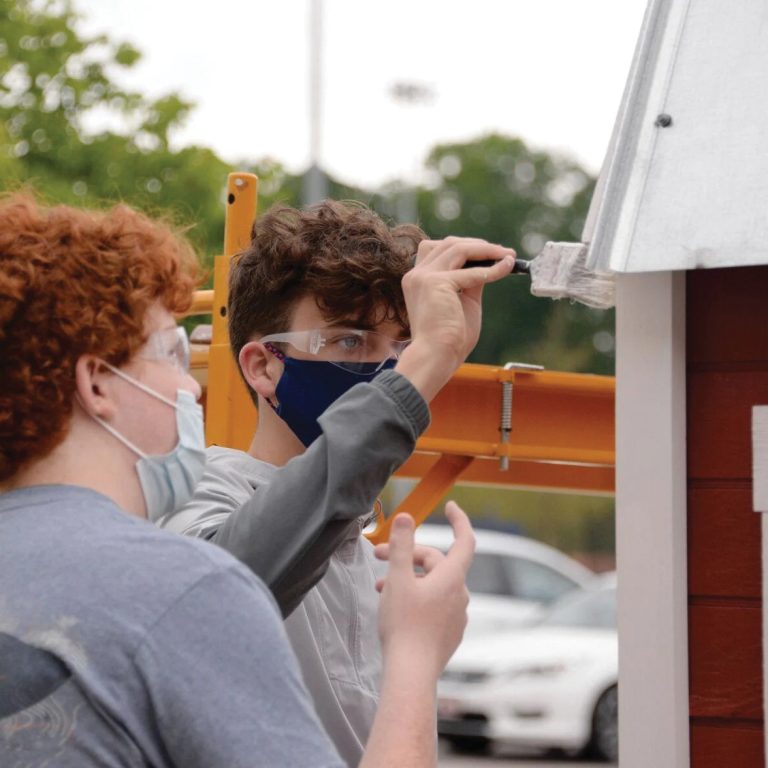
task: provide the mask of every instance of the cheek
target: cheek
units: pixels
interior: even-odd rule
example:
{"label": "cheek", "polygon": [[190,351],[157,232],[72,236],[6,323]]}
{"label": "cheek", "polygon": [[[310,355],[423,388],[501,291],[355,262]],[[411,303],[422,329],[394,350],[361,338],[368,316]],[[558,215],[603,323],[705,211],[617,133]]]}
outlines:
{"label": "cheek", "polygon": [[173,449],[178,441],[178,433],[176,425],[176,412],[174,408],[139,390],[137,390],[122,402],[119,416],[123,424],[122,428],[116,424],[122,433],[146,454],[153,455],[166,453]]}
{"label": "cheek", "polygon": [[158,401],[147,406],[145,412],[137,425],[138,437],[137,445],[147,454],[163,454],[172,450],[178,442],[178,431],[176,425],[176,410],[165,404]]}
{"label": "cheek", "polygon": [[145,432],[147,439],[151,441],[152,447],[146,453],[161,454],[169,452],[177,445],[179,437],[176,422],[176,410],[164,403],[158,401],[152,408],[153,413],[152,420]]}

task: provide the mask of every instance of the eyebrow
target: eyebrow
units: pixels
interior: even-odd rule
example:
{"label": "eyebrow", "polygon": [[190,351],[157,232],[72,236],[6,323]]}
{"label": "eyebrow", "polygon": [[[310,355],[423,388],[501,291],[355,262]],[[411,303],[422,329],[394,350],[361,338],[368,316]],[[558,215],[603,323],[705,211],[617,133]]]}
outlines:
{"label": "eyebrow", "polygon": [[330,323],[325,326],[326,329],[347,329],[354,330],[373,331],[373,326],[367,323],[361,323],[351,320],[341,320]]}
{"label": "eyebrow", "polygon": [[[369,323],[346,322],[338,321],[324,326],[324,330],[343,329],[358,330],[372,332],[376,333],[378,331],[374,331],[374,326]],[[401,329],[396,336],[391,337],[398,341],[410,341],[411,337],[406,329]]]}

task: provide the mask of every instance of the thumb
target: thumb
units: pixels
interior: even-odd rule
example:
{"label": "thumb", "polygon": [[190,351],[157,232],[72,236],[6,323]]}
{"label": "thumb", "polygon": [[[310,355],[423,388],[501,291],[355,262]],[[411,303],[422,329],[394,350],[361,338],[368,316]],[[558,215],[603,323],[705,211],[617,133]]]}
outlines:
{"label": "thumb", "polygon": [[410,514],[400,513],[394,518],[389,539],[389,573],[388,580],[393,581],[402,581],[413,577],[414,529],[414,521]]}

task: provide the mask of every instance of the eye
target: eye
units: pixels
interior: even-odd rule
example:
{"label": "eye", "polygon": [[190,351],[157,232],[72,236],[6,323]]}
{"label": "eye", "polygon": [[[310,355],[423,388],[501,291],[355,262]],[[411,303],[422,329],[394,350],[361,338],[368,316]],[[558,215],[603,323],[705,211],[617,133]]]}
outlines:
{"label": "eye", "polygon": [[358,353],[366,348],[366,342],[365,335],[360,333],[353,334],[349,333],[334,337],[331,341],[332,346],[336,349],[345,354]]}
{"label": "eye", "polygon": [[362,346],[363,344],[362,338],[358,336],[345,336],[340,339],[338,343],[346,350],[350,351],[358,348]]}

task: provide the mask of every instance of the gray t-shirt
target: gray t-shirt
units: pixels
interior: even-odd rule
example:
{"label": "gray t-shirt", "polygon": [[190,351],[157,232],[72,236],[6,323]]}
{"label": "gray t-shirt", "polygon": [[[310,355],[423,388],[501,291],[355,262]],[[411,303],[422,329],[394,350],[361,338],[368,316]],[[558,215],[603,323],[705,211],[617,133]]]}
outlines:
{"label": "gray t-shirt", "polygon": [[216,767],[343,766],[313,712],[273,599],[260,580],[219,547],[159,530],[145,521],[126,515],[106,497],[76,486],[50,485],[18,490],[0,495],[0,766],[86,768],[93,766]]}

